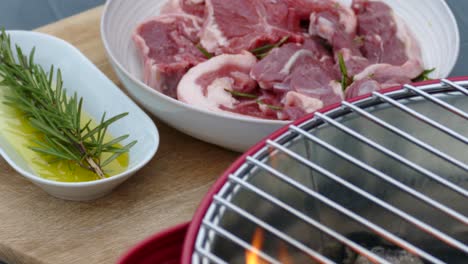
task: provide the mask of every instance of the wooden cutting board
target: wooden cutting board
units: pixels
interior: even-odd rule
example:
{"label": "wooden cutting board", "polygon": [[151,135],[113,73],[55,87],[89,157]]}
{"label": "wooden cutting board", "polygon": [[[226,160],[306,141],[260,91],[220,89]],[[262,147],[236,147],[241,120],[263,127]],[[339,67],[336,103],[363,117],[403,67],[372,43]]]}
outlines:
{"label": "wooden cutting board", "polygon": [[[161,142],[158,152],[149,164],[108,196],[92,202],[73,202],[60,200],[50,196],[18,174],[0,158],[0,259],[10,264],[17,263],[43,263],[47,264],[78,263],[113,263],[134,244],[153,234],[176,224],[190,220],[201,199],[215,180],[229,164],[233,162],[238,154],[220,148],[194,139],[171,128],[155,118],[154,120],[160,132]],[[121,87],[106,57],[100,35],[99,26],[102,6],[41,28],[36,30],[65,39],[77,47],[111,79]]]}

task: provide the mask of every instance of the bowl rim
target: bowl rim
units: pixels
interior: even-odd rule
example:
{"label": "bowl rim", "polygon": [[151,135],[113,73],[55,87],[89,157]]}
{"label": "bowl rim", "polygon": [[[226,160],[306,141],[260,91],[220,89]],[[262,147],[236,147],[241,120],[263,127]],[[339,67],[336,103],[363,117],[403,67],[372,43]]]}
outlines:
{"label": "bowl rim", "polygon": [[153,141],[154,143],[149,150],[149,154],[143,159],[142,159],[131,168],[127,168],[125,171],[107,178],[84,182],[63,182],[46,179],[25,170],[14,162],[4,151],[1,147],[0,150],[0,156],[4,158],[7,163],[16,171],[31,181],[38,184],[56,187],[76,188],[102,185],[123,179],[132,175],[146,165],[154,156],[159,148],[160,138],[158,129],[150,117],[132,100],[92,62],[78,49],[67,41],[45,33],[22,30],[7,30],[6,33],[34,35],[38,37],[49,39],[52,41],[58,42],[77,53],[97,74],[105,78],[117,93],[121,93],[128,100],[128,104],[135,106],[136,111],[141,111],[141,115],[147,124],[147,129],[152,130],[149,134],[153,136]]}
{"label": "bowl rim", "polygon": [[[227,113],[220,113],[211,111],[185,103],[170,97],[150,87],[139,78],[127,70],[117,58],[114,54],[114,52],[111,48],[107,36],[106,25],[109,18],[109,12],[110,6],[117,0],[106,0],[103,10],[102,17],[100,23],[100,28],[101,38],[107,54],[112,64],[121,72],[135,84],[151,94],[165,101],[182,108],[185,110],[191,110],[201,114],[222,118],[228,120],[233,120],[255,124],[263,124],[281,126],[288,124],[295,120],[280,120],[264,119],[238,114],[226,112]],[[449,19],[454,29],[455,37],[456,41],[454,49],[455,51],[454,56],[454,60],[450,63],[450,67],[448,67],[447,72],[452,72],[458,60],[460,51],[460,33],[458,24],[454,14],[451,9],[445,1],[446,0],[437,0],[443,5],[449,16]],[[445,78],[449,76],[440,76],[437,78]],[[169,0],[161,0],[165,2]],[[127,86],[126,88],[130,90]]]}
{"label": "bowl rim", "polygon": [[[460,57],[461,44],[460,29],[458,22],[452,10],[448,4],[446,0],[439,0],[439,1],[447,12],[448,15],[451,23],[454,27],[455,39],[455,47],[452,48],[456,51],[455,52],[454,61],[453,61],[448,69],[448,75],[453,71]],[[440,76],[439,79],[442,78],[446,78],[450,76],[441,76]]]}
{"label": "bowl rim", "polygon": [[110,5],[115,1],[111,0],[107,0],[105,4],[100,24],[101,38],[109,58],[114,65],[128,78],[137,85],[153,95],[187,110],[191,110],[202,114],[214,116],[230,120],[235,120],[250,123],[260,124],[283,125],[290,123],[291,121],[280,120],[264,119],[226,112],[227,113],[220,113],[211,111],[188,104],[182,102],[166,95],[150,87],[134,75],[129,72],[116,57],[108,41],[106,27],[106,22],[108,19]]}

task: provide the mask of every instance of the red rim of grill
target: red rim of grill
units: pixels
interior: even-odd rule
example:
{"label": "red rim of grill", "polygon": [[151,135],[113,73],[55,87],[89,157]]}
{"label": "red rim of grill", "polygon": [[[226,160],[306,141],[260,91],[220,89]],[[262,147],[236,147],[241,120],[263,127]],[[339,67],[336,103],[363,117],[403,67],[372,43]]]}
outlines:
{"label": "red rim of grill", "polygon": [[179,225],[172,227],[146,239],[135,246],[123,256],[120,259],[117,263],[125,264],[130,263],[179,263],[180,261],[182,251],[182,247],[187,230],[190,223],[184,223]]}
{"label": "red rim of grill", "polygon": [[[265,138],[258,143],[246,152],[229,167],[215,183],[207,193],[197,209],[193,217],[186,235],[182,253],[181,263],[187,264],[190,263],[193,253],[196,239],[203,219],[210,205],[212,204],[214,195],[219,192],[226,182],[227,182],[229,175],[238,170],[246,161],[246,157],[256,153],[264,147],[265,147],[267,139],[274,140],[288,131],[290,125],[294,125],[298,126],[314,117],[315,113],[311,113],[281,128]],[[325,113],[341,106],[341,103],[337,103],[321,109],[316,112]],[[431,80],[414,84],[416,87],[440,83],[440,80]],[[383,94],[390,93],[402,89],[402,86],[400,86],[378,91]],[[372,94],[365,95],[346,100],[351,103],[371,97]],[[454,77],[447,80],[456,81],[463,81],[468,80],[468,77]]]}
{"label": "red rim of grill", "polygon": [[[204,197],[195,212],[191,222],[179,225],[152,236],[137,245],[124,255],[118,263],[124,264],[129,263],[147,263],[148,258],[143,256],[147,253],[152,256],[161,257],[159,260],[167,260],[174,261],[175,259],[169,259],[167,255],[165,259],[161,256],[166,253],[168,248],[177,247],[182,251],[177,255],[181,256],[180,263],[186,264],[191,263],[192,256],[194,252],[195,242],[203,219],[208,209],[213,202],[214,195],[218,193],[228,180],[229,175],[238,170],[246,162],[246,158],[251,155],[256,153],[266,146],[266,140],[274,140],[286,133],[291,125],[299,125],[313,118],[316,113],[311,113],[283,127],[266,137],[246,152],[231,165],[213,185]],[[341,106],[341,103],[335,103],[316,112],[321,113],[326,113]],[[440,83],[440,80],[430,80],[413,84],[412,85],[416,87]],[[372,93],[347,100],[347,102],[352,103],[371,97]],[[404,87],[402,86],[380,90],[380,93],[385,94],[400,90]],[[468,81],[468,76],[466,77],[457,77],[447,79],[455,82],[460,81]],[[169,241],[173,241],[171,245],[163,244]],[[155,252],[159,249],[163,250],[160,252]],[[184,240],[181,238],[185,234]],[[178,263],[180,262],[169,262],[172,263]]]}
{"label": "red rim of grill", "polygon": [[[240,168],[246,161],[247,156],[254,154],[266,146],[266,140],[273,140],[279,137],[288,131],[290,125],[295,125],[297,126],[313,118],[316,113],[311,113],[285,126],[266,137],[246,152],[231,165],[215,183],[207,193],[196,210],[189,227],[185,238],[182,255],[181,263],[185,264],[189,264],[193,255],[195,242],[203,219],[208,209],[212,203],[214,195],[219,192],[227,181],[230,174],[231,174]],[[440,83],[440,80],[431,80],[427,81],[411,84],[416,87]],[[341,103],[335,103],[316,112],[325,113],[341,106]],[[390,93],[402,89],[403,86],[399,86],[378,91],[383,94]],[[346,100],[351,103],[371,97],[372,94],[365,95]],[[447,80],[456,81],[464,81],[468,80],[468,77],[454,77]]]}

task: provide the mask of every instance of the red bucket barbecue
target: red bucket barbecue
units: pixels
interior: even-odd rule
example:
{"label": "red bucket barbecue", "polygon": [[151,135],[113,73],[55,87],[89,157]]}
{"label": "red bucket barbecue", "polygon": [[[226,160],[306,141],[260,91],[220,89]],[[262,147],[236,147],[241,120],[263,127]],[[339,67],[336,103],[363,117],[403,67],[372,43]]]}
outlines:
{"label": "red bucket barbecue", "polygon": [[407,85],[402,88],[381,91],[324,109],[278,131],[258,144],[236,161],[215,184],[202,202],[189,226],[183,225],[150,238],[127,254],[119,263],[350,263],[465,263],[468,259],[468,170],[467,139],[468,78],[421,83],[416,87]]}

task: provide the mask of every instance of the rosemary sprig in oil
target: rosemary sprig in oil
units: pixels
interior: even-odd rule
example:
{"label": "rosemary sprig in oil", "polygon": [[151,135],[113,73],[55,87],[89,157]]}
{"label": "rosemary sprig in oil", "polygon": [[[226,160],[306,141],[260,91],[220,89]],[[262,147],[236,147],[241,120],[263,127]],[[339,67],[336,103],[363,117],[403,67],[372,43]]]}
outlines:
{"label": "rosemary sprig in oil", "polygon": [[[129,150],[136,142],[136,140],[122,147],[118,145],[130,135],[124,135],[109,141],[105,141],[105,136],[109,126],[129,114],[123,113],[107,119],[104,112],[99,124],[93,127],[90,120],[83,124],[81,119],[82,114],[83,98],[78,98],[76,92],[69,98],[64,88],[60,69],[55,70],[52,65],[48,73],[39,65],[34,63],[34,48],[27,57],[18,45],[12,48],[10,37],[3,29],[0,34],[0,85],[11,89],[3,102],[21,111],[28,119],[31,125],[39,132],[43,140],[35,142],[36,146],[30,146],[31,150],[51,156],[55,160],[64,160],[74,162],[78,165],[95,173],[101,178],[106,177],[104,167]],[[110,157],[101,161],[102,153],[111,153]]]}

